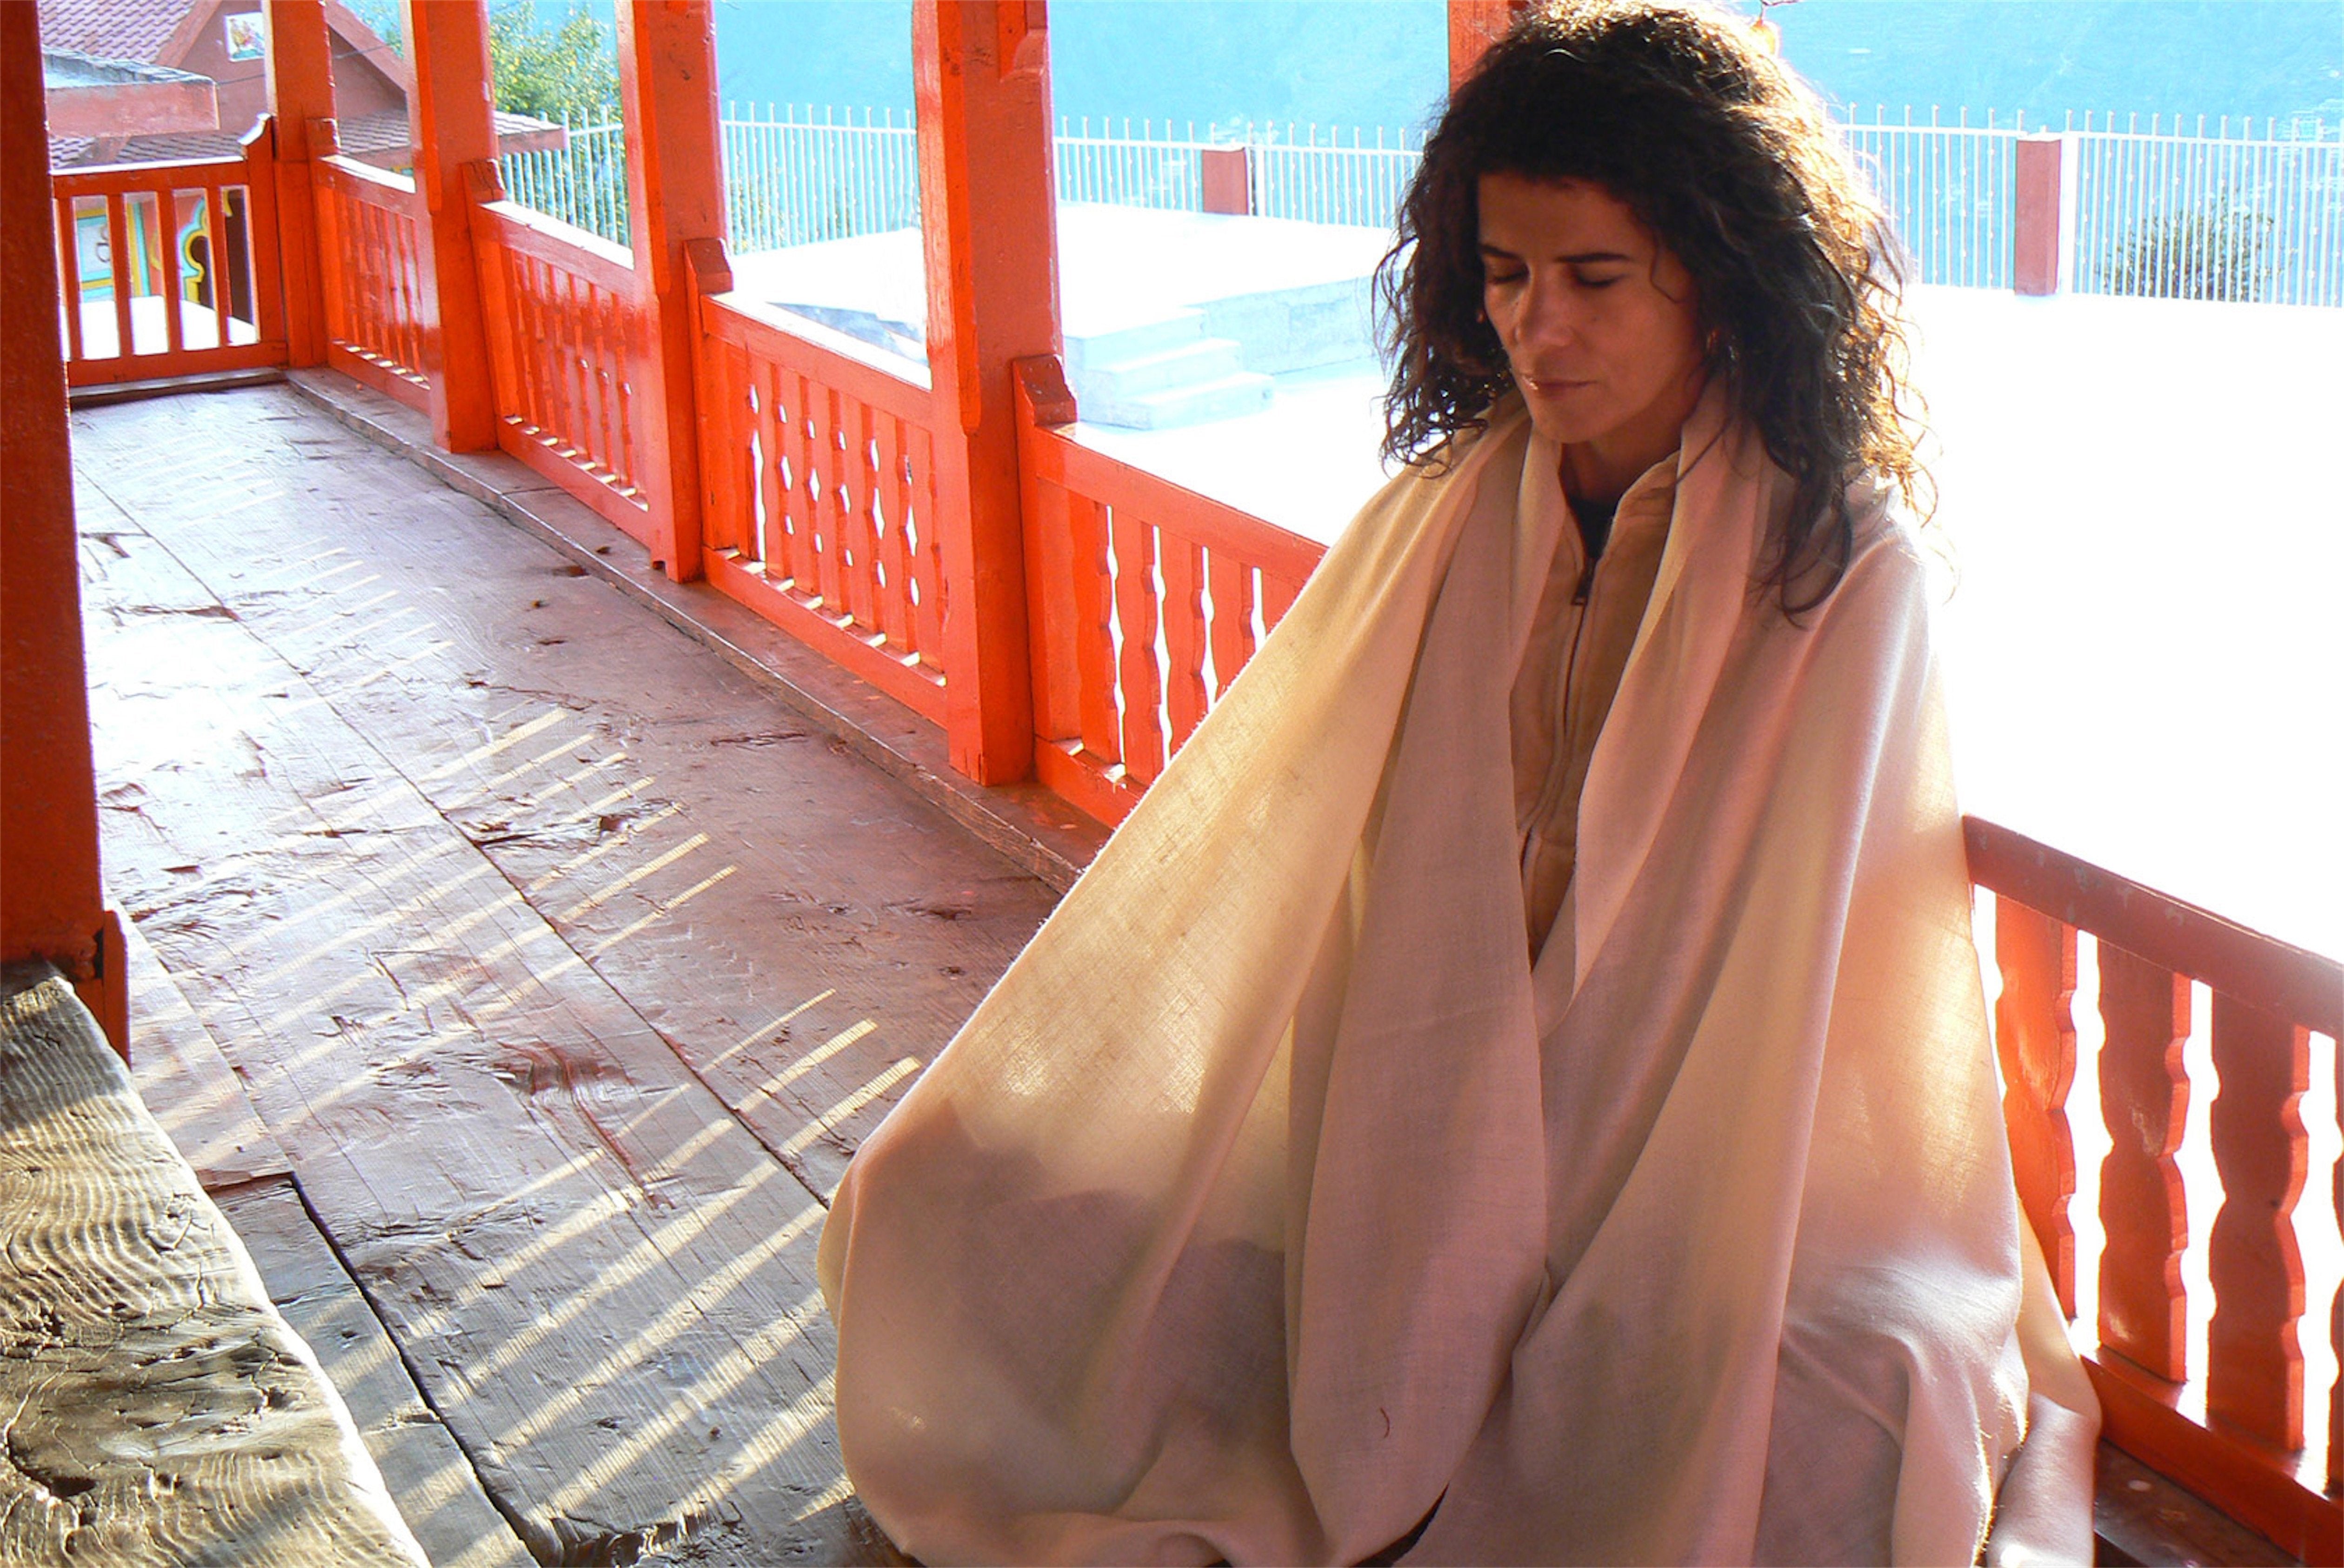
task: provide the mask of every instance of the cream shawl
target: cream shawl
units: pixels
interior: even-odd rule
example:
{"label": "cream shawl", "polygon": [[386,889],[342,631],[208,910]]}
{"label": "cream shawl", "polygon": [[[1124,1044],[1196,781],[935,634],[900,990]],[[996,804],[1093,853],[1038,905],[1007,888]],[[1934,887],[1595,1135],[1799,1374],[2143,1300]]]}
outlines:
{"label": "cream shawl", "polygon": [[[822,1282],[839,1329],[839,1431],[852,1481],[883,1527],[925,1562],[1357,1562],[1431,1517],[1409,1562],[1811,1561],[1876,1543],[1902,1562],[1971,1562],[2036,1391],[2090,1409],[2046,1290],[2022,1299],[2022,1245],[1990,1059],[1918,558],[1867,491],[1854,561],[1829,602],[1798,627],[1751,586],[1768,523],[1790,486],[1713,391],[1687,427],[1666,554],[1586,783],[1572,893],[1535,965],[1525,940],[1511,785],[1507,693],[1555,546],[1555,521],[1519,522],[1528,421],[1510,410],[1442,475],[1404,472],[1363,511],[1243,674],[985,1002],[852,1162],[821,1241]],[[2080,1422],[2045,1512],[2075,1542]]]}

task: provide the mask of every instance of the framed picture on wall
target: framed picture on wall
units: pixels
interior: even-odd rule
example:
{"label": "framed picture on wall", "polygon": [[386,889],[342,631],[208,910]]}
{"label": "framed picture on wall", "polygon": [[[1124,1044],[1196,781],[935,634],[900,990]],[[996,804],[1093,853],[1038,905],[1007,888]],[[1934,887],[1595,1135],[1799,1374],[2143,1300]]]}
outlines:
{"label": "framed picture on wall", "polygon": [[254,11],[227,15],[223,18],[227,50],[229,59],[241,61],[259,59],[263,56],[265,46],[263,13]]}

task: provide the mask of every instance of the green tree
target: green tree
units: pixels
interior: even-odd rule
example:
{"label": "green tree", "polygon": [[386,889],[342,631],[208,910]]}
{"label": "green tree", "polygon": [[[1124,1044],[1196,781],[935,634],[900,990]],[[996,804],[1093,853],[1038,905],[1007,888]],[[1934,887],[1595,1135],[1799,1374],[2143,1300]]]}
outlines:
{"label": "green tree", "polygon": [[2106,281],[2111,292],[2148,297],[2248,302],[2262,298],[2277,264],[2270,253],[2275,222],[2268,215],[2238,202],[2231,191],[2224,190],[2199,206],[2154,217],[2138,226],[2119,244],[2106,268]]}
{"label": "green tree", "polygon": [[615,117],[618,89],[615,42],[604,27],[583,8],[573,8],[557,25],[540,27],[533,0],[505,0],[490,8],[490,40],[497,106],[503,111],[550,119]]}

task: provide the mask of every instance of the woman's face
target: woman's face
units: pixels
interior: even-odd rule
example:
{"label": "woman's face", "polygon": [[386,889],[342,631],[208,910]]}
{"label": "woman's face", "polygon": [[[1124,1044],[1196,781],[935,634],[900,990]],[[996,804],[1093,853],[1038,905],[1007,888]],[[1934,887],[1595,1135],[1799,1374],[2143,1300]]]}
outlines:
{"label": "woman's face", "polygon": [[1609,500],[1677,446],[1679,430],[1702,393],[1705,357],[1694,289],[1687,270],[1623,204],[1600,187],[1578,180],[1540,180],[1509,173],[1490,173],[1478,181],[1484,310],[1501,343],[1536,430],[1565,447],[1565,470],[1576,493]]}

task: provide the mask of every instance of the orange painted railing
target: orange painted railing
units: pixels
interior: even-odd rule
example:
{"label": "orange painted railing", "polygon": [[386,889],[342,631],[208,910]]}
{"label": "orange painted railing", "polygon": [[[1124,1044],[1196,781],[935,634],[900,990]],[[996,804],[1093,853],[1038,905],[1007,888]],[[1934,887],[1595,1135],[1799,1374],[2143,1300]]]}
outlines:
{"label": "orange painted railing", "polygon": [[944,721],[944,578],[939,550],[930,391],[850,355],[793,334],[728,295],[732,280],[718,260],[695,256],[693,269],[704,571],[711,582],[925,716]]}
{"label": "orange painted railing", "polygon": [[[312,163],[328,365],[417,409],[428,407],[430,318],[425,305],[419,221],[422,200],[412,179],[337,155],[316,157]],[[330,133],[322,120],[311,127],[313,141]]]}
{"label": "orange painted railing", "polygon": [[[2305,1310],[2305,1271],[2293,1217],[2308,1168],[2308,1137],[2299,1114],[2315,1037],[2332,1056],[2344,1021],[2344,966],[2254,932],[1975,818],[1967,824],[1972,879],[1994,895],[1993,957],[2003,979],[1995,1021],[2020,1194],[2072,1317],[2078,1268],[2096,1268],[2099,1307],[2086,1342],[2109,1440],[2310,1563],[2344,1562],[2344,1508],[2331,1493],[2344,1484],[2344,1384],[2333,1392],[2327,1432],[2308,1445],[2299,1321]],[[2099,1098],[2112,1146],[2100,1169],[2098,1217],[2105,1239],[2097,1259],[2079,1258],[2070,1201],[2076,1187],[2076,1140],[2064,1108],[2077,1065],[2075,1001],[2080,936],[2096,947],[2097,1006],[2106,1034],[2097,1059]],[[2179,1158],[2191,1088],[2183,1060],[2198,986],[2211,996],[2205,1028],[2221,1089],[2208,1116],[2212,1158],[2223,1199],[2208,1228],[2192,1230]],[[2201,1247],[2214,1297],[2205,1367],[2190,1367],[2183,1259]],[[2344,1313],[2329,1329],[2344,1354]],[[2344,1164],[2332,1199],[2344,1217]]]}
{"label": "orange painted railing", "polygon": [[1076,412],[1055,360],[1023,360],[1017,394],[1038,780],[1106,824],[1119,821],[1284,613],[1324,551],[1320,545],[1086,447],[1062,430]]}
{"label": "orange painted railing", "polygon": [[52,179],[54,221],[59,250],[68,381],[76,387],[178,377],[283,364],[288,359],[278,268],[273,132],[265,125],[246,138],[242,157],[115,166],[60,171]]}
{"label": "orange painted railing", "polygon": [[589,233],[502,199],[492,183],[470,207],[492,371],[500,446],[648,545],[648,501],[637,480],[641,459],[633,399],[644,359],[637,280],[629,252]]}

